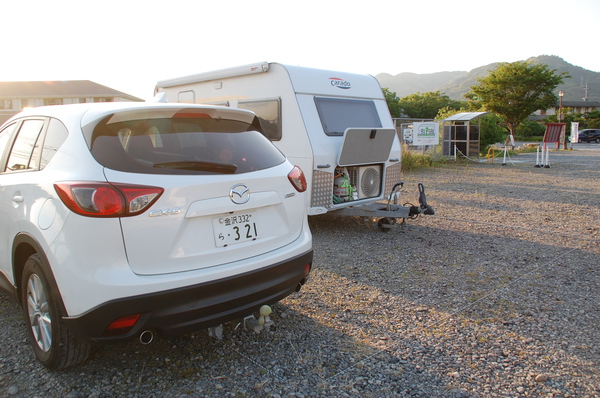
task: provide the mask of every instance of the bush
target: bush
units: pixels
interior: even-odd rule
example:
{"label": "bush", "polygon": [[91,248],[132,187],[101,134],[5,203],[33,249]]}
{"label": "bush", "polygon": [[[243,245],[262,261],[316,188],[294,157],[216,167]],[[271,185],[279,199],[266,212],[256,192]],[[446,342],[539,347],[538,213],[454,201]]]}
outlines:
{"label": "bush", "polygon": [[434,164],[431,156],[409,151],[406,145],[403,145],[402,152],[402,171],[411,171],[423,167],[430,167]]}
{"label": "bush", "polygon": [[501,125],[503,120],[500,116],[490,113],[480,117],[481,128],[480,141],[480,152],[487,152],[487,148],[491,145],[501,142],[502,143],[507,139],[507,129]]}
{"label": "bush", "polygon": [[535,121],[529,120],[521,123],[518,127],[516,131],[516,136],[525,138],[532,137],[543,137],[545,132],[545,126]]}

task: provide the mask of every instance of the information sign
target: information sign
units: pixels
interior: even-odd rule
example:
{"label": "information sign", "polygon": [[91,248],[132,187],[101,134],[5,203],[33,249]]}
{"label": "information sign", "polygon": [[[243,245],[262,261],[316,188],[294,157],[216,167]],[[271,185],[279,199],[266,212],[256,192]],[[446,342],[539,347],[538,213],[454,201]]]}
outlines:
{"label": "information sign", "polygon": [[417,146],[424,145],[439,145],[439,124],[436,122],[413,122],[413,145]]}

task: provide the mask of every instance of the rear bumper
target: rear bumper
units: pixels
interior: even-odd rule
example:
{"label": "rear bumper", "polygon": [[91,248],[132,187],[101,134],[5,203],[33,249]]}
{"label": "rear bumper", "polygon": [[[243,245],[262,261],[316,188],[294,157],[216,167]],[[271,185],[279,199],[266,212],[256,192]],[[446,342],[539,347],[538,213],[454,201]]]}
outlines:
{"label": "rear bumper", "polygon": [[[312,265],[313,251],[311,250],[295,258],[247,273],[177,289],[121,299],[108,302],[78,317],[69,317],[64,319],[65,324],[79,339],[99,343],[108,343],[130,341],[146,330],[151,330],[160,335],[174,335],[188,333],[220,324],[249,315],[265,304],[274,304],[298,289],[306,280],[306,266]],[[135,325],[121,334],[108,337],[105,333],[109,325],[117,319],[134,314],[141,314]]]}

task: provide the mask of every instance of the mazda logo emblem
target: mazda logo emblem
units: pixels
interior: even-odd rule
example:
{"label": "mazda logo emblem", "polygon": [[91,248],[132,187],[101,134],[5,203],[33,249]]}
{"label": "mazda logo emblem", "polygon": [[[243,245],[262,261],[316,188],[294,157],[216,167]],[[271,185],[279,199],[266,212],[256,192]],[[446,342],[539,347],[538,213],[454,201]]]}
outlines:
{"label": "mazda logo emblem", "polygon": [[231,188],[229,192],[229,196],[232,202],[236,204],[243,204],[247,203],[250,199],[250,191],[248,187],[244,184],[236,184]]}

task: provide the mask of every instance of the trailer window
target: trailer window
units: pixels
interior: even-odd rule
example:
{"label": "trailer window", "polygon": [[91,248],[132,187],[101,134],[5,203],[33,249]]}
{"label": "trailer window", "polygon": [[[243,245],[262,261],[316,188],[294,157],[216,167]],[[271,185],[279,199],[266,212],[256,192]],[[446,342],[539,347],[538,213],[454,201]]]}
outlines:
{"label": "trailer window", "polygon": [[347,128],[373,128],[382,127],[374,102],[370,100],[358,100],[335,98],[314,97],[318,113],[324,130],[327,135],[336,136],[343,135]]}
{"label": "trailer window", "polygon": [[238,108],[249,110],[255,113],[259,119],[262,128],[268,138],[272,141],[280,140],[282,135],[280,103],[280,99],[268,99],[264,100],[240,101],[238,103]]}

